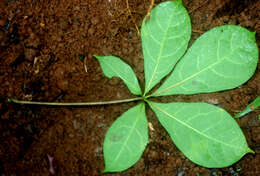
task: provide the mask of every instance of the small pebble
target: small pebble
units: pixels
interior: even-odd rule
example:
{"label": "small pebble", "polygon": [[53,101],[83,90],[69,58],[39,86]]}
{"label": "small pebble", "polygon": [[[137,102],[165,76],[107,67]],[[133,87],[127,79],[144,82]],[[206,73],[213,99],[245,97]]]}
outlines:
{"label": "small pebble", "polygon": [[119,100],[121,97],[121,96],[120,92],[118,92],[117,91],[116,96]]}
{"label": "small pebble", "polygon": [[220,176],[217,174],[217,170],[215,169],[211,169],[213,170],[210,170],[211,175],[214,176]]}
{"label": "small pebble", "polygon": [[105,127],[105,124],[101,122],[97,124],[97,127],[100,128]]}
{"label": "small pebble", "polygon": [[177,176],[183,176],[185,172],[184,171],[183,169],[178,169],[178,173],[174,175]]}
{"label": "small pebble", "polygon": [[219,103],[218,99],[208,99],[207,102],[211,104],[219,104]]}

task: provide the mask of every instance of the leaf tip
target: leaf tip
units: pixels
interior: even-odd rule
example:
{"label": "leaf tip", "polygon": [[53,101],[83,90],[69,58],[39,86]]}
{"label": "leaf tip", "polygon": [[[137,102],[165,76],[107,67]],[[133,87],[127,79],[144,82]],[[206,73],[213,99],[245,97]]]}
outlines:
{"label": "leaf tip", "polygon": [[116,172],[117,171],[107,165],[105,163],[105,167],[103,171],[102,172],[103,174],[112,172]]}
{"label": "leaf tip", "polygon": [[99,56],[94,54],[93,57],[97,59],[101,56]]}
{"label": "leaf tip", "polygon": [[182,4],[182,0],[177,0],[178,3]]}
{"label": "leaf tip", "polygon": [[247,153],[250,153],[255,154],[255,152],[251,149],[248,147],[248,149]]}
{"label": "leaf tip", "polygon": [[249,34],[252,39],[255,40],[256,35],[256,31],[250,31],[250,34]]}
{"label": "leaf tip", "polygon": [[104,56],[95,55],[94,53],[93,57],[100,63],[102,60],[103,57],[104,59]]}
{"label": "leaf tip", "polygon": [[104,174],[109,172],[106,168],[101,172]]}

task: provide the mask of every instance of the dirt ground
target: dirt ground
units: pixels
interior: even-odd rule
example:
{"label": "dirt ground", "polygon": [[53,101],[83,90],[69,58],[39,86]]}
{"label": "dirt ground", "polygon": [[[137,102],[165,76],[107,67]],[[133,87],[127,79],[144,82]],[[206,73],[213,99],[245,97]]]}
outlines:
{"label": "dirt ground", "polygon": [[[140,26],[143,18],[146,14],[150,4],[150,0],[30,0],[0,0],[0,145],[0,176],[16,175],[26,176],[33,175],[85,175],[92,176],[101,175],[104,168],[102,148],[106,131],[117,117],[136,103],[130,103],[114,105],[83,107],[56,107],[9,104],[8,98],[13,97],[25,100],[66,102],[101,101],[123,99],[133,97],[120,79],[107,79],[103,74],[97,61],[93,58],[93,54],[118,56],[132,66],[140,81],[142,86],[144,82],[143,60],[140,37]],[[189,161],[175,146],[150,109],[147,109],[148,119],[152,124],[154,129],[149,131],[149,143],[140,161],[125,172],[108,174],[118,176],[146,175],[179,176],[222,176],[226,175],[237,176],[260,176],[260,123],[257,119],[258,112],[253,112],[241,119],[237,120],[245,135],[249,145],[256,153],[245,156],[238,162],[230,167],[221,169],[209,169],[198,166]],[[250,30],[255,31],[258,45],[260,47],[260,0],[207,0],[201,1],[183,0],[183,4],[187,9],[191,18],[193,32],[190,44],[200,35],[213,27],[224,24],[234,24],[243,26]],[[206,102],[219,105],[233,115],[244,108],[260,94],[260,68],[259,63],[255,74],[248,82],[236,89],[216,93],[187,96],[175,96],[164,98],[160,101]],[[48,157],[53,157],[54,170],[50,170],[50,163]]]}

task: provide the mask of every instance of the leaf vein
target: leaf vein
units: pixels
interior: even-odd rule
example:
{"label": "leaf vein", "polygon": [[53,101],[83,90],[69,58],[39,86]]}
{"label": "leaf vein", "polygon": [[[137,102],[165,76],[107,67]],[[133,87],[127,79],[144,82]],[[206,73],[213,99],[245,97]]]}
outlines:
{"label": "leaf vein", "polygon": [[126,139],[124,143],[122,145],[118,153],[113,162],[113,163],[117,162],[117,161],[119,158],[125,146],[127,146],[127,143],[130,137],[135,130],[136,125],[138,121],[138,119],[139,121],[142,115],[142,112],[143,104],[140,108],[140,110],[137,115],[136,120],[135,120],[133,125],[129,133],[127,134],[129,134]]}
{"label": "leaf vein", "polygon": [[[156,61],[156,64],[150,80],[149,81],[147,87],[145,88],[145,92],[144,94],[148,93],[147,92],[148,89],[149,91],[152,82],[154,78],[159,65],[159,62],[161,58],[162,53],[165,43],[166,39],[167,41],[167,36],[166,38],[169,28],[170,23],[169,25],[168,23],[168,25],[165,32],[163,36],[162,43],[162,45],[161,45],[158,57]],[[172,21],[173,15],[171,15],[169,21]]]}
{"label": "leaf vein", "polygon": [[207,135],[194,128],[188,124],[184,122],[173,116],[159,107],[153,104],[151,105],[153,106],[163,113],[170,118],[174,119],[176,121],[182,125],[190,129],[200,135],[203,136],[208,139],[216,142],[223,145],[227,146],[231,148],[237,148],[241,150],[242,149],[238,146],[235,146],[230,144],[224,143],[221,141],[217,139]]}

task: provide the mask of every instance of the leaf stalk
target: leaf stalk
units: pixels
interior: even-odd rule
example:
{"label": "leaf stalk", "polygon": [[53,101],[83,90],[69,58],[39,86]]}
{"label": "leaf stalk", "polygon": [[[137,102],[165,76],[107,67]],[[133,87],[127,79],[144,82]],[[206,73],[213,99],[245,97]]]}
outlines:
{"label": "leaf stalk", "polygon": [[28,101],[20,100],[12,98],[10,98],[9,97],[8,102],[11,102],[19,104],[35,105],[39,105],[56,106],[90,106],[101,105],[118,104],[123,103],[136,101],[141,100],[144,98],[142,97],[137,97],[135,98],[126,99],[120,100],[109,101],[93,102],[46,102]]}

